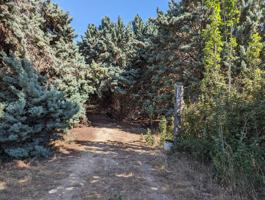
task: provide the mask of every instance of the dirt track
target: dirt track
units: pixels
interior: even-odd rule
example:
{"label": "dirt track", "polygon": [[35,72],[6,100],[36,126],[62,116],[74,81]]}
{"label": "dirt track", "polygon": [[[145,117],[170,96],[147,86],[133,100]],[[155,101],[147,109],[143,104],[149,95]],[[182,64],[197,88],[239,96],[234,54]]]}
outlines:
{"label": "dirt track", "polygon": [[218,200],[229,199],[235,199],[227,194],[220,186],[214,184],[207,170],[199,164],[178,153],[171,156],[166,156],[159,148],[150,148],[143,143],[140,129],[115,123],[103,118],[95,117],[93,127],[86,127],[73,129],[68,137],[69,143],[58,143],[57,145],[61,152],[49,160],[37,161],[26,164],[18,161],[16,167],[10,164],[10,169],[5,168],[0,171],[0,200],[83,200],[88,199],[94,200],[98,199],[109,200],[191,200],[200,200],[214,199]]}

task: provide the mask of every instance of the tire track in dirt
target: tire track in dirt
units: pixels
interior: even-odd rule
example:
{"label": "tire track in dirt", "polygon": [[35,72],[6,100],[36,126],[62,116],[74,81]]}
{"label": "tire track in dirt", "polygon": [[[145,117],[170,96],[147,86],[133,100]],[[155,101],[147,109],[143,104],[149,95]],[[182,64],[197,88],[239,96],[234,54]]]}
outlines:
{"label": "tire track in dirt", "polygon": [[[45,161],[41,161],[35,166],[25,170],[17,171],[15,177],[28,173],[32,174],[28,182],[23,183],[23,188],[16,186],[20,180],[15,179],[13,183],[9,183],[9,189],[5,191],[3,200],[91,200],[181,200],[231,200],[236,198],[212,181],[211,175],[207,170],[207,168],[179,153],[169,156],[165,154],[158,148],[153,148],[149,147],[142,141],[141,130],[127,125],[110,122],[106,120],[101,121],[97,119],[93,127],[74,128],[66,138],[68,142],[57,143],[58,147],[62,153],[57,156],[55,160]],[[0,173],[0,178],[4,176]]]}

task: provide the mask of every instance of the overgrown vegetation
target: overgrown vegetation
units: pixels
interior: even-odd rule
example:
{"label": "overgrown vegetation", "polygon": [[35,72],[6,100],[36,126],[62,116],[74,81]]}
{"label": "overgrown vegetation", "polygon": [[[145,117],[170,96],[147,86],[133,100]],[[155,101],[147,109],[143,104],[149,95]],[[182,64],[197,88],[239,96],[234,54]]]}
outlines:
{"label": "overgrown vegetation", "polygon": [[[264,12],[264,5],[260,2],[249,1],[247,4],[238,4],[238,1],[229,0],[225,1],[208,0],[206,6],[211,10],[209,23],[204,30],[202,37],[205,41],[204,54],[204,76],[200,84],[200,94],[198,100],[190,104],[186,104],[186,109],[183,115],[184,121],[183,132],[180,145],[181,148],[203,159],[212,160],[216,173],[216,177],[225,183],[230,183],[231,187],[239,189],[242,193],[246,194],[253,198],[259,198],[256,188],[262,189],[264,185],[264,163],[265,159],[264,142],[264,121],[265,117],[264,108],[265,92],[264,88],[265,80],[264,68],[261,64],[263,45],[261,35],[261,12]],[[246,22],[238,20],[246,18],[249,20],[253,15],[257,15],[252,22],[252,28],[244,35],[247,40],[240,44],[240,38],[238,36],[243,25],[237,25],[239,22],[243,24]],[[259,12],[254,13],[254,7],[256,10],[259,5]]]}
{"label": "overgrown vegetation", "polygon": [[169,121],[165,116],[162,116],[161,120],[159,124],[160,141],[160,144],[164,144],[164,143],[166,140],[173,141],[174,139],[173,131],[174,127],[174,119],[172,116]]}
{"label": "overgrown vegetation", "polygon": [[[247,195],[251,199],[260,198],[264,195],[265,151],[264,147],[265,131],[265,82],[264,65],[265,61],[264,50],[264,26],[265,6],[263,0],[213,0],[197,1],[183,0],[179,3],[173,0],[169,2],[168,12],[157,11],[157,17],[144,22],[139,15],[129,24],[124,24],[120,17],[117,22],[112,22],[109,17],[104,17],[100,26],[90,24],[78,45],[74,43],[74,30],[70,27],[71,18],[57,6],[49,1],[0,0],[0,50],[4,56],[0,57],[1,74],[0,107],[1,132],[0,137],[0,153],[15,157],[24,157],[41,154],[46,154],[43,147],[47,144],[44,140],[50,141],[52,133],[63,130],[70,124],[85,121],[85,108],[91,101],[98,103],[105,110],[120,118],[148,121],[151,125],[155,125],[156,119],[160,120],[161,143],[167,139],[172,139],[173,128],[174,86],[175,82],[183,82],[185,89],[185,106],[182,117],[182,132],[178,144],[178,149],[189,152],[200,160],[213,162],[216,179]],[[151,144],[153,140],[151,132],[147,132],[146,139]]]}
{"label": "overgrown vegetation", "polygon": [[[136,44],[133,51],[126,50],[116,39],[112,39],[115,48],[110,48],[103,44],[109,43],[110,36],[101,34],[101,40],[95,40],[92,33],[86,34],[80,44],[82,53],[85,57],[89,56],[89,62],[95,62],[101,70],[102,66],[112,66],[108,56],[117,59],[124,58],[124,65],[115,65],[129,72],[133,69],[137,69],[137,74],[130,77],[129,87],[123,87],[123,101],[119,101],[114,91],[109,89],[107,95],[115,100],[112,104],[119,107],[115,111],[124,116],[132,118],[149,118],[152,125],[155,119],[160,119],[161,142],[168,138],[167,134],[174,132],[167,129],[168,124],[167,119],[173,114],[174,102],[174,84],[179,81],[183,82],[185,87],[185,106],[182,118],[182,133],[179,139],[179,149],[187,151],[194,155],[201,160],[212,161],[216,172],[216,176],[222,183],[229,183],[234,188],[240,189],[243,193],[250,191],[249,196],[255,198],[258,188],[264,187],[264,118],[264,101],[265,97],[264,84],[264,58],[263,54],[264,30],[264,1],[248,1],[225,0],[189,1],[184,0],[179,3],[172,0],[169,4],[169,10],[165,13],[159,11],[156,19],[150,19],[147,24],[139,23],[139,17],[126,27],[117,30],[110,35],[121,35],[126,30],[131,39],[119,40],[128,42],[133,41],[142,42],[141,49]],[[120,27],[121,19],[116,23],[107,22],[112,26],[105,26],[104,21],[102,25],[98,27],[90,25],[96,33],[104,33],[112,27]],[[121,81],[126,79],[123,72],[117,76],[107,76],[117,85],[121,85]],[[92,44],[97,47],[106,46],[101,53],[93,52]],[[113,49],[120,49],[113,57]],[[136,24],[142,24],[136,29],[131,28]],[[119,112],[125,107],[126,112]],[[91,50],[85,52],[85,48]]]}
{"label": "overgrown vegetation", "polygon": [[153,146],[155,144],[155,140],[153,135],[152,134],[151,130],[149,129],[147,129],[147,132],[144,136],[144,138],[146,142],[149,146]]}

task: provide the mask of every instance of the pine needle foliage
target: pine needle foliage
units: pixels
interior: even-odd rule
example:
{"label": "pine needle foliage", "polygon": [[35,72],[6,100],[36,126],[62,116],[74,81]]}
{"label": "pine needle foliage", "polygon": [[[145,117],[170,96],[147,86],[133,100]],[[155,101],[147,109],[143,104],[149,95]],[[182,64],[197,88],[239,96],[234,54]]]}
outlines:
{"label": "pine needle foliage", "polygon": [[85,64],[83,57],[79,54],[78,49],[74,42],[75,34],[73,29],[70,24],[72,20],[67,13],[63,11],[55,4],[50,1],[46,0],[37,1],[37,0],[26,1],[22,0],[14,1],[6,0],[0,2],[0,28],[1,37],[0,50],[9,55],[13,54],[21,58],[25,58],[31,62],[38,72],[44,75],[49,79],[48,84],[55,86],[58,90],[62,91],[69,100],[80,105],[80,112],[73,118],[72,122],[77,124],[81,120],[85,120],[85,102],[87,102],[90,94],[94,93],[94,89],[90,84],[88,79],[90,76],[88,68]]}
{"label": "pine needle foliage", "polygon": [[67,101],[63,93],[51,88],[47,88],[42,84],[43,79],[26,59],[18,59],[14,57],[8,57],[4,56],[3,59],[4,65],[0,68],[5,68],[6,72],[1,74],[0,82],[1,86],[0,98],[1,104],[0,133],[0,153],[15,158],[23,158],[33,156],[48,156],[49,150],[46,148],[52,140],[59,136],[58,134],[68,128],[70,124],[70,120],[79,110],[79,106],[68,101]]}

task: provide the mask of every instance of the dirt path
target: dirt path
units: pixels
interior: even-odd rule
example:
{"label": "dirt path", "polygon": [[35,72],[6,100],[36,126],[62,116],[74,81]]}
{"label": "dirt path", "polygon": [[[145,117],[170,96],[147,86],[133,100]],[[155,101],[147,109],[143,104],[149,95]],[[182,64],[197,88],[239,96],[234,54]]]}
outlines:
{"label": "dirt path", "polygon": [[18,167],[6,168],[0,172],[0,200],[82,200],[89,199],[94,200],[98,199],[109,200],[185,200],[199,199],[203,200],[212,199],[220,200],[225,199],[235,199],[230,196],[221,188],[212,182],[209,173],[203,169],[202,171],[200,164],[191,161],[181,154],[175,154],[171,156],[166,155],[157,148],[150,148],[145,145],[140,134],[141,130],[137,128],[133,128],[111,122],[106,119],[100,120],[96,116],[94,127],[86,127],[73,129],[68,137],[70,142],[66,144],[61,142],[57,144],[61,153],[49,160],[34,162],[26,165],[18,161]]}

